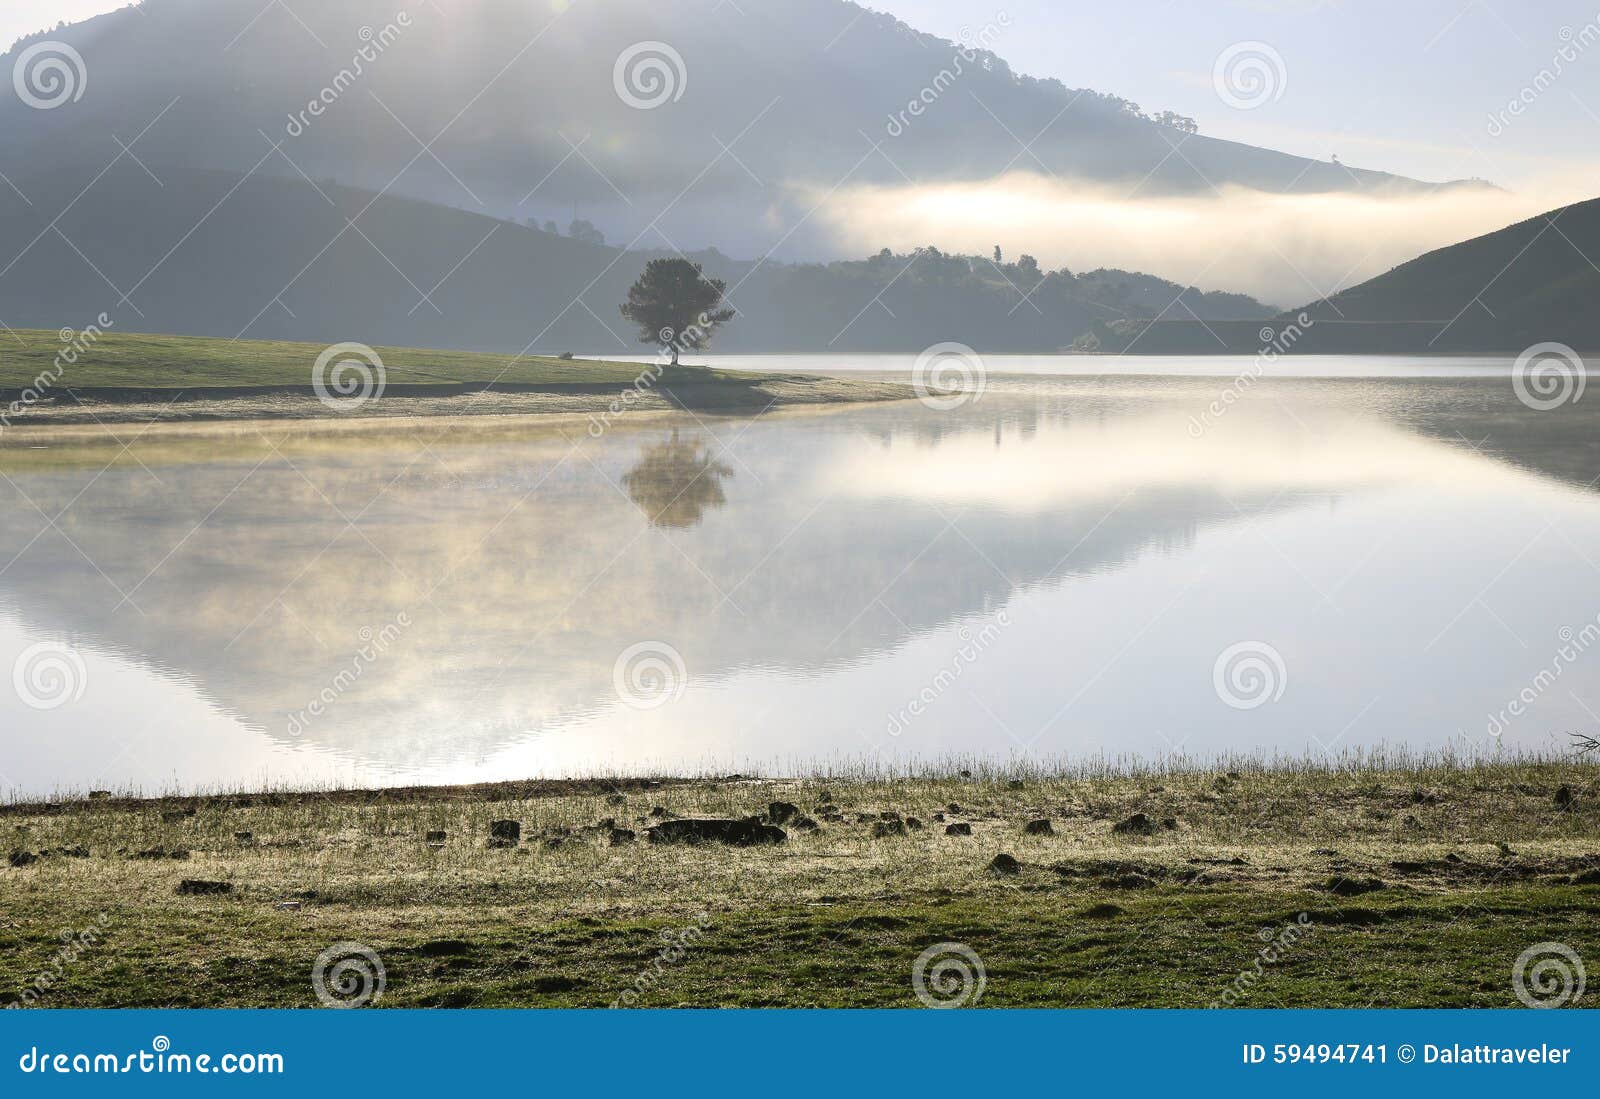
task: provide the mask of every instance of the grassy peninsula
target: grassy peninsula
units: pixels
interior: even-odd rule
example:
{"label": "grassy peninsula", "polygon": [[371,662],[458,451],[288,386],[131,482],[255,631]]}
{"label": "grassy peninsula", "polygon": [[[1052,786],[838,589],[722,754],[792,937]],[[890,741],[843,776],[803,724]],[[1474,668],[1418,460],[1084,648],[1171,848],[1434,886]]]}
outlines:
{"label": "grassy peninsula", "polygon": [[545,413],[604,415],[611,409],[667,411],[676,408],[749,414],[777,406],[903,399],[914,395],[907,386],[818,376],[763,373],[543,355],[508,355],[426,349],[242,340],[90,330],[57,332],[21,329],[0,334],[0,407],[6,428],[137,422],[279,418],[308,419]]}

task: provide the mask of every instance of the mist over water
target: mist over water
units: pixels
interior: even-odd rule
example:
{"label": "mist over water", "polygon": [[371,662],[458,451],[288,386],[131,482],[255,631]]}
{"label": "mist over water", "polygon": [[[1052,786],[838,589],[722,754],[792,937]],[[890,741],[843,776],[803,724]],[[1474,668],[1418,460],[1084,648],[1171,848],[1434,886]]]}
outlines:
{"label": "mist over water", "polygon": [[[1600,693],[1600,656],[1555,657],[1596,612],[1587,548],[1600,536],[1594,415],[1581,404],[1539,414],[1516,402],[1502,363],[1464,364],[1449,378],[1414,360],[1408,377],[1266,381],[1197,434],[1192,425],[1227,381],[1216,377],[1009,377],[1000,360],[981,400],[944,412],[913,402],[731,419],[676,415],[623,421],[595,440],[579,424],[423,422],[392,434],[240,430],[220,449],[213,428],[155,431],[131,448],[61,445],[0,451],[11,515],[0,549],[13,563],[0,579],[0,659],[9,667],[33,646],[60,646],[74,704],[40,708],[7,696],[6,791],[465,780],[607,772],[785,767],[844,758],[892,764],[955,755],[988,759],[1330,752],[1379,745],[1476,751],[1553,746]],[[70,531],[38,530],[21,492],[50,514],[75,497]],[[1555,659],[1560,681],[1512,716],[1506,710]]]}

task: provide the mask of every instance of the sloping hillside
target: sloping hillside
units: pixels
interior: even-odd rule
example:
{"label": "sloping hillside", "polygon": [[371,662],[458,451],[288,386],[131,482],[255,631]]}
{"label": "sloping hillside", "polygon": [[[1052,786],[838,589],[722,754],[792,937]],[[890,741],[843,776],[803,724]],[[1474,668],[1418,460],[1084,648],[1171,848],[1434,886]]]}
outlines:
{"label": "sloping hillside", "polygon": [[1082,349],[1116,353],[1163,354],[1255,354],[1264,348],[1263,332],[1275,333],[1270,342],[1277,354],[1516,353],[1538,343],[1558,342],[1586,352],[1600,347],[1600,198],[1560,208],[1497,231],[1424,254],[1385,273],[1332,296],[1282,314],[1266,329],[1251,323],[1219,323],[1171,314],[1155,319],[1104,319],[1079,343]]}
{"label": "sloping hillside", "polygon": [[[77,195],[63,216],[0,188],[0,321],[14,328],[81,328],[105,312],[119,331],[457,348],[501,352],[616,354],[647,352],[617,312],[631,282],[655,252],[629,252],[594,241],[425,202],[307,181],[211,172],[166,171],[159,185],[126,158]],[[1022,256],[1003,262],[947,255],[933,250],[816,266],[735,260],[713,251],[690,253],[712,276],[725,279],[738,317],[716,338],[716,351],[919,351],[938,341],[958,340],[987,351],[1047,352],[1071,343],[1098,319],[1146,315],[1261,318],[1271,311],[1243,295],[1206,294],[1145,275],[1114,271],[1045,273]],[[49,195],[60,165],[41,176],[22,172],[10,178],[27,194]]]}
{"label": "sloping hillside", "polygon": [[1438,322],[1437,342],[1443,345],[1506,348],[1553,340],[1585,348],[1600,345],[1600,198],[1555,210],[1489,234],[1423,255],[1373,279],[1304,308],[1318,322]]}

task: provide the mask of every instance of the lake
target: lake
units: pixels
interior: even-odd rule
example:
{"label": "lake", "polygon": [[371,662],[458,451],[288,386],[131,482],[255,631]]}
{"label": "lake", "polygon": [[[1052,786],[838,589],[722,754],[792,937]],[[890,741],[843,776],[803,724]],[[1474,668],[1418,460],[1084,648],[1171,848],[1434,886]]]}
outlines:
{"label": "lake", "polygon": [[[755,418],[625,415],[595,438],[581,421],[417,420],[390,431],[307,431],[304,425],[116,429],[117,440],[33,448],[14,430],[0,449],[0,672],[13,680],[0,694],[0,788],[15,797],[102,788],[152,792],[282,784],[449,782],[598,773],[799,769],[861,760],[888,767],[958,758],[1006,763],[1099,757],[1333,756],[1380,746],[1479,752],[1555,748],[1600,724],[1600,432],[1592,399],[1537,412],[1516,398],[1506,362],[1494,360],[1289,360],[1294,375],[1238,386],[1243,360],[990,359],[983,394],[939,409],[916,402],[777,412]],[[725,362],[755,368],[903,370],[911,358],[781,356]]]}

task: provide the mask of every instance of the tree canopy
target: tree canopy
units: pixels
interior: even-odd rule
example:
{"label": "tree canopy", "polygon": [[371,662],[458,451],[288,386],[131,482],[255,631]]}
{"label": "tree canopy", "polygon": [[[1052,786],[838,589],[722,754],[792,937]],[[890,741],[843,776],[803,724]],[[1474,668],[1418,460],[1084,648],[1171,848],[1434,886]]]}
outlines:
{"label": "tree canopy", "polygon": [[682,258],[661,258],[648,261],[641,275],[628,292],[628,299],[621,307],[622,316],[638,328],[641,343],[662,345],[670,352],[672,365],[677,365],[680,350],[699,350],[708,345],[715,329],[733,318],[734,310],[721,305],[727,288],[723,280],[707,277],[700,265]]}

